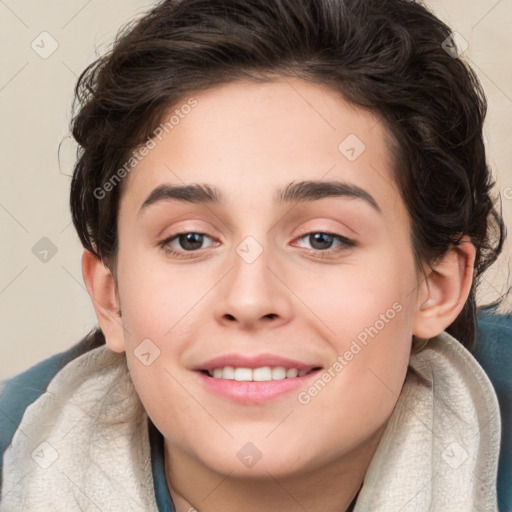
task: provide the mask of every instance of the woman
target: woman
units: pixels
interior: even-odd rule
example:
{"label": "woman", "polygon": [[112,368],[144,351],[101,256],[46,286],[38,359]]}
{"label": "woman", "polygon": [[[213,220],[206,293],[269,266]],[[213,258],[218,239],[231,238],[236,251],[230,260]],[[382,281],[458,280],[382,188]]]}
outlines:
{"label": "woman", "polygon": [[[30,400],[5,444],[1,510],[79,510],[274,511],[317,510],[394,511],[497,510],[496,477],[500,436],[499,409],[491,383],[470,352],[475,338],[475,291],[480,277],[501,251],[504,228],[490,195],[492,183],[481,135],[486,101],[476,76],[459,55],[451,30],[420,4],[403,0],[332,0],[259,2],[248,0],[165,0],[120,34],[111,52],[90,66],[78,80],[73,134],[81,148],[70,191],[73,220],[83,246],[82,273],[100,326],[46,377],[45,392]],[[12,381],[4,396],[14,396]]]}

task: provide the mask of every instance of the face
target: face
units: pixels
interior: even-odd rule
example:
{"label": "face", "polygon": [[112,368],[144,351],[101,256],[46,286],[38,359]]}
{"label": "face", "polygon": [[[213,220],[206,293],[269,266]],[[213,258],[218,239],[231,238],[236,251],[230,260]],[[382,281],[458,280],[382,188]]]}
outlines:
{"label": "face", "polygon": [[[125,350],[132,379],[149,416],[165,437],[168,450],[212,471],[253,476],[299,473],[346,460],[351,454],[361,453],[380,436],[398,398],[406,374],[417,301],[417,275],[411,246],[409,217],[393,179],[384,125],[372,114],[345,103],[334,91],[295,78],[263,84],[231,83],[194,95],[194,105],[168,133],[164,133],[127,177],[120,205],[117,279],[124,331],[115,350]],[[175,187],[197,186],[180,194]]]}

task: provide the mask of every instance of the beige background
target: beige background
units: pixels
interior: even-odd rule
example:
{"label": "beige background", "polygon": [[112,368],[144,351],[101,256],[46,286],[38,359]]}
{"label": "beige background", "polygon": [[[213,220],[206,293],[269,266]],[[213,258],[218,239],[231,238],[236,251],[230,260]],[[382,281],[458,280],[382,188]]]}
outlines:
{"label": "beige background", "polygon": [[[0,172],[0,320],[2,330],[0,360],[0,378],[10,376],[46,357],[71,346],[95,325],[96,319],[81,276],[80,261],[82,250],[71,222],[68,201],[72,154],[64,143],[60,169],[57,157],[58,144],[68,133],[73,88],[78,74],[99,54],[103,52],[121,25],[154,3],[148,0],[0,0],[0,138],[2,165]],[[436,0],[425,3],[466,40],[469,46],[465,54],[478,72],[489,99],[489,110],[486,133],[490,162],[497,175],[507,226],[512,226],[512,65],[510,54],[512,43],[512,0]],[[481,301],[491,301],[504,291],[506,278],[510,268],[509,259],[505,254],[498,265],[487,274]],[[44,236],[50,240],[57,252],[42,263],[32,249]],[[59,47],[45,59],[39,55],[52,49],[52,44]]]}

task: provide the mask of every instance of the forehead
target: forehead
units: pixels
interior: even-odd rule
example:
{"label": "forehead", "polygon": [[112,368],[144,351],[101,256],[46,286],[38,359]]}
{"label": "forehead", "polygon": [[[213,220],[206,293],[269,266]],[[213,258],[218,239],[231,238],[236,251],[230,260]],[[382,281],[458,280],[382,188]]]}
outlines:
{"label": "forehead", "polygon": [[235,82],[218,86],[185,98],[162,117],[162,127],[166,121],[172,120],[158,138],[154,138],[155,145],[128,175],[122,200],[140,208],[150,191],[161,184],[210,183],[225,192],[225,197],[247,201],[264,193],[270,202],[276,198],[275,191],[284,187],[292,181],[313,180],[343,180],[369,190],[379,189],[379,195],[394,196],[380,199],[396,202],[398,194],[392,178],[389,138],[383,124],[375,114],[352,105],[331,88],[297,79],[287,78],[265,83]]}

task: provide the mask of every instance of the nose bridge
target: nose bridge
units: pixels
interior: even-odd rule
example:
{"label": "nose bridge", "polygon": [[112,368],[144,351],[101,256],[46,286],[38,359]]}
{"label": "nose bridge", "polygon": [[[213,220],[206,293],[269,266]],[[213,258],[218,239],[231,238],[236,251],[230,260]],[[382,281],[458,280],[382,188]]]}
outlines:
{"label": "nose bridge", "polygon": [[235,248],[235,253],[232,259],[232,269],[226,277],[224,284],[216,300],[216,315],[219,321],[236,321],[245,327],[252,326],[256,323],[271,319],[275,322],[283,322],[289,319],[291,312],[290,297],[287,297],[285,289],[280,281],[269,268],[273,266],[274,259],[263,235],[247,235]]}

